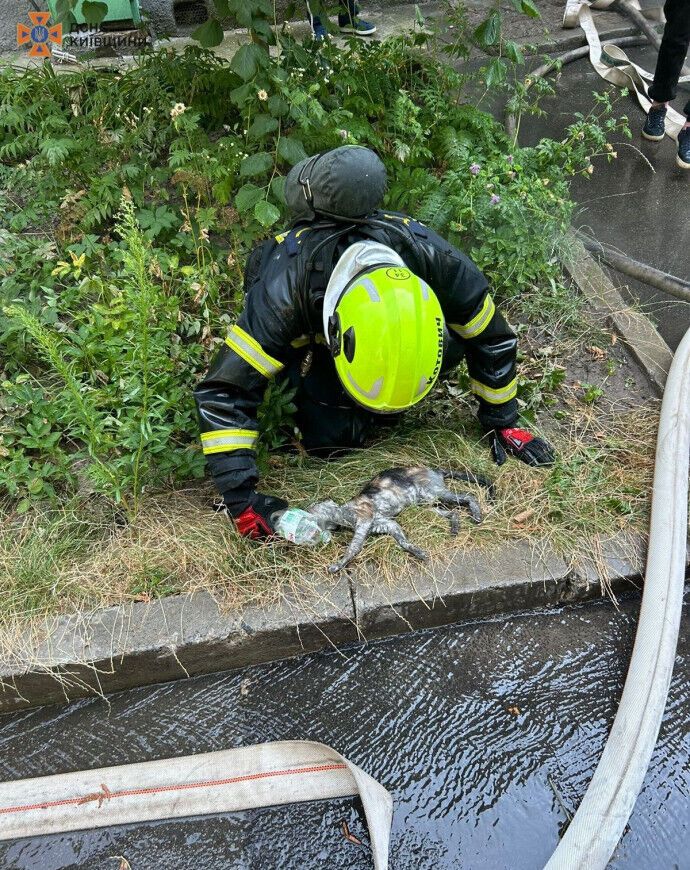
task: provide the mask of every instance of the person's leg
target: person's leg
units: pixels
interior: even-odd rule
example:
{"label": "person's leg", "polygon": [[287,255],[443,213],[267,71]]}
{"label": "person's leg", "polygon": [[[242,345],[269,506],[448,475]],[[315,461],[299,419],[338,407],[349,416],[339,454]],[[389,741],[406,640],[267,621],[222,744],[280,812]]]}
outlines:
{"label": "person's leg", "polygon": [[340,0],[340,7],[338,17],[339,26],[344,26],[352,23],[356,18],[359,10],[357,4],[352,0]]}
{"label": "person's leg", "polygon": [[659,108],[675,98],[680,75],[690,44],[690,0],[667,0],[664,9],[667,20],[657,61],[654,80],[649,90],[649,95],[654,101],[653,108]]}
{"label": "person's leg", "polygon": [[[667,21],[657,61],[654,80],[649,90],[649,95],[653,101],[643,129],[643,137],[653,141],[660,141],[665,136],[665,119],[669,102],[676,96],[679,77],[690,46],[690,0],[667,0],[664,10]],[[678,165],[685,169],[690,169],[690,122],[689,120],[679,137]],[[690,117],[690,100],[685,108],[686,116]]]}
{"label": "person's leg", "polygon": [[376,26],[359,18],[359,6],[355,0],[340,0],[340,11],[338,17],[338,22],[341,32],[347,33],[351,33],[362,36],[371,35],[376,32]]}
{"label": "person's leg", "polygon": [[464,341],[454,334],[449,331],[447,326],[444,331],[444,353],[440,373],[445,374],[455,369],[465,357],[465,348]]}
{"label": "person's leg", "polygon": [[290,364],[285,372],[290,385],[296,389],[294,403],[297,407],[295,421],[302,437],[301,443],[308,452],[323,456],[334,455],[353,448],[361,447],[372,428],[372,415],[355,405],[344,391],[329,353],[323,346],[317,346],[313,351],[313,357],[309,369],[305,374],[301,361]]}
{"label": "person's leg", "polygon": [[318,39],[324,39],[327,35],[327,31],[319,15],[313,15],[309,0],[306,1],[308,16],[314,35]]}

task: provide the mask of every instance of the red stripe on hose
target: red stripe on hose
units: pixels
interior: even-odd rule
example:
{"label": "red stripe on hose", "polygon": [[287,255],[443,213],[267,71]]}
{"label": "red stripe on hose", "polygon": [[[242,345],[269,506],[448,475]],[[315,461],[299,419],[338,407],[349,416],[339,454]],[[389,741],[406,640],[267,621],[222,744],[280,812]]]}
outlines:
{"label": "red stripe on hose", "polygon": [[147,795],[235,784],[242,782],[309,773],[316,773],[347,769],[346,765],[342,763],[258,773],[218,780],[209,780],[190,783],[184,783],[146,788],[97,793],[92,796],[50,801],[35,804],[4,807],[0,807],[0,815],[4,815],[63,806],[78,805],[97,800],[101,801],[130,796]]}

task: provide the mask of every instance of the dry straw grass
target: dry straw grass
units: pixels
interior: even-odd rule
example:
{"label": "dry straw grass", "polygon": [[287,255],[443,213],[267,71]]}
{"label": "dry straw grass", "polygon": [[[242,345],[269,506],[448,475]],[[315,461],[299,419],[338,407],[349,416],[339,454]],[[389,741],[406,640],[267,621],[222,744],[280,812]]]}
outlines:
{"label": "dry straw grass", "polygon": [[[0,574],[3,578],[0,614],[0,655],[17,649],[17,640],[32,622],[56,615],[206,588],[228,608],[272,602],[287,594],[308,599],[311,588],[326,576],[326,568],[347,543],[346,532],[322,549],[296,548],[284,542],[259,547],[240,538],[227,520],[210,509],[214,494],[206,483],[171,493],[147,495],[137,519],[129,524],[98,500],[56,511],[33,512],[25,517],[8,519],[0,533]],[[592,536],[646,529],[657,419],[657,403],[648,403],[634,410],[609,408],[606,414],[584,405],[570,415],[568,427],[550,434],[561,456],[555,468],[534,470],[512,460],[498,470],[490,461],[486,446],[445,426],[401,430],[369,448],[329,462],[295,456],[278,456],[264,482],[265,491],[282,492],[297,506],[328,497],[344,502],[377,472],[393,465],[423,464],[482,472],[496,479],[497,498],[494,504],[485,503],[485,521],[477,527],[464,520],[458,538],[449,538],[447,521],[425,508],[410,509],[400,519],[409,536],[433,555],[428,570],[453,548],[484,548],[497,551],[509,541],[528,541],[571,557],[592,556]],[[369,542],[361,560],[374,569],[378,584],[384,587],[409,570],[410,559],[387,537]],[[635,439],[624,436],[633,430]]]}

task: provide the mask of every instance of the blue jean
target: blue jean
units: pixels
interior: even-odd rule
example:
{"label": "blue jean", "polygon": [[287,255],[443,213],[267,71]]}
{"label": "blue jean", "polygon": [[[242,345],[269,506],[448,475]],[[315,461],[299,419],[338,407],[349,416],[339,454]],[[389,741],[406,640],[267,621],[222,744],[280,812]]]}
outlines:
{"label": "blue jean", "polygon": [[[340,0],[340,11],[338,17],[338,22],[340,26],[350,24],[357,14],[357,6],[355,0]],[[307,4],[310,19],[313,27],[319,27],[322,23],[320,16],[311,14],[311,10],[308,2]]]}

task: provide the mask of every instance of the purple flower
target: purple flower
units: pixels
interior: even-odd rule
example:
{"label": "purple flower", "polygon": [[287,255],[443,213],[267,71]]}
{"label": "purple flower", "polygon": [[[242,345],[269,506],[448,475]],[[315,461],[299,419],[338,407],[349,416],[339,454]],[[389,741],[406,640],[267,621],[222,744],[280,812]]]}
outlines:
{"label": "purple flower", "polygon": [[476,163],[474,163],[470,166],[470,170],[471,174],[475,176],[478,175],[481,169],[480,165]]}
{"label": "purple flower", "polygon": [[512,164],[514,161],[514,156],[512,155],[507,155],[506,159],[509,164]]}
{"label": "purple flower", "polygon": [[501,199],[500,195],[494,194],[493,194],[491,198],[491,203],[492,205],[496,205],[500,203]]}

